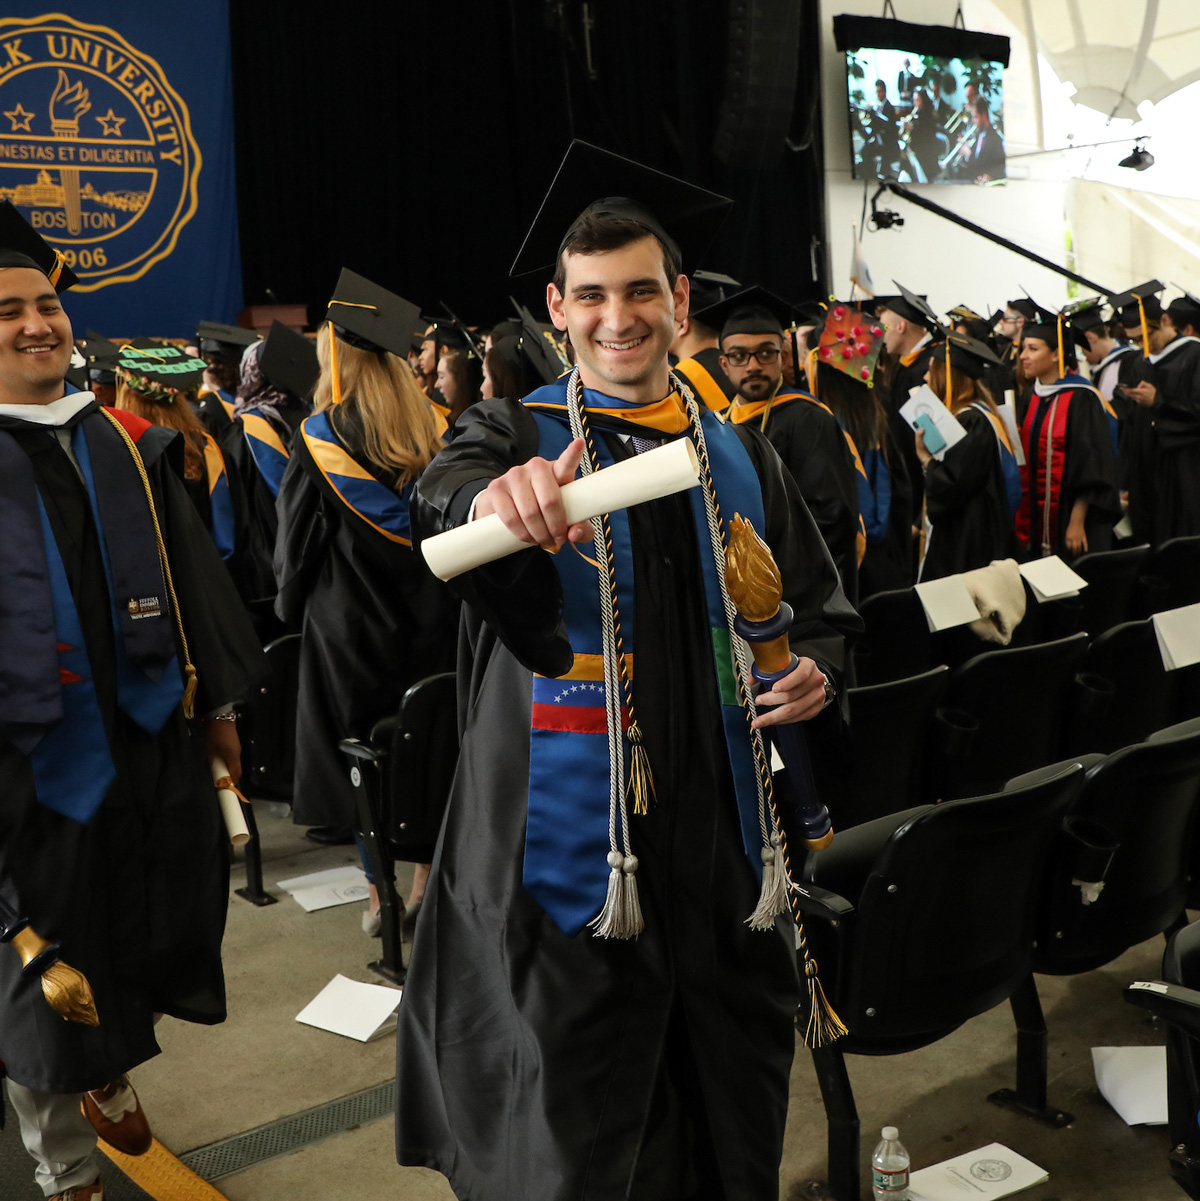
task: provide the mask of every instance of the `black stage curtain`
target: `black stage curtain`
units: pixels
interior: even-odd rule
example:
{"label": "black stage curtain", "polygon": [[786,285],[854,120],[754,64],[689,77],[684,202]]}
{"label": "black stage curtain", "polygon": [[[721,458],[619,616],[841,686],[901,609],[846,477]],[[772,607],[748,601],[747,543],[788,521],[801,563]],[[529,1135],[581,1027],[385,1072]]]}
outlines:
{"label": "black stage curtain", "polygon": [[733,196],[738,205],[704,265],[797,299],[826,294],[820,132],[817,1],[804,0],[800,71],[790,144],[766,170],[730,171],[715,159],[711,144],[723,91],[730,0],[592,0],[503,0],[367,6],[298,4],[293,0],[231,0],[240,231],[246,304],[307,302],[319,314],[344,264],[433,311],[442,299],[471,324],[507,317],[510,292],[541,307],[546,280],[509,281],[508,268],[568,141],[575,135]]}

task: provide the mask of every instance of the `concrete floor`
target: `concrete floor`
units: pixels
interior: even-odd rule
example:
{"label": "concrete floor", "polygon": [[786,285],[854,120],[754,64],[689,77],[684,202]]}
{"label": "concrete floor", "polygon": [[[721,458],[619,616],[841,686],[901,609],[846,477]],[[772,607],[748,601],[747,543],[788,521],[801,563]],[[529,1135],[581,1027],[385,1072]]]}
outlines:
{"label": "concrete floor", "polygon": [[[1128,980],[1157,977],[1163,943],[1154,939],[1096,973],[1069,979],[1038,978],[1051,1036],[1050,1100],[1077,1115],[1073,1126],[1054,1132],[995,1108],[984,1099],[990,1091],[1013,1082],[1015,1037],[1007,1005],[996,1008],[932,1047],[898,1057],[850,1059],[850,1070],[863,1127],[864,1164],[883,1124],[896,1124],[917,1168],[999,1140],[1049,1170],[1050,1180],[1027,1193],[1032,1201],[1080,1201],[1107,1198],[1167,1201],[1183,1196],[1166,1174],[1166,1128],[1128,1128],[1098,1095],[1091,1069],[1090,1046],[1161,1043],[1162,1033],[1119,996]],[[389,1079],[394,1073],[394,1037],[365,1045],[295,1023],[295,1014],[338,972],[359,980],[379,982],[365,967],[380,945],[361,933],[359,905],[349,905],[309,914],[275,888],[281,901],[262,910],[231,897],[225,952],[230,1018],[220,1027],[201,1028],[164,1019],[159,1029],[164,1054],[138,1069],[134,1078],[158,1138],[177,1155]],[[395,1165],[390,1121],[384,1119],[215,1182],[230,1201],[289,1201],[352,1196],[358,1201],[452,1201],[453,1195],[440,1174]],[[813,1066],[802,1045],[795,1060],[780,1193],[788,1201],[822,1197],[808,1182],[825,1176],[825,1122]],[[278,879],[354,861],[354,848],[319,848],[263,803],[256,803],[269,891]],[[233,884],[243,883],[241,867],[235,864]]]}

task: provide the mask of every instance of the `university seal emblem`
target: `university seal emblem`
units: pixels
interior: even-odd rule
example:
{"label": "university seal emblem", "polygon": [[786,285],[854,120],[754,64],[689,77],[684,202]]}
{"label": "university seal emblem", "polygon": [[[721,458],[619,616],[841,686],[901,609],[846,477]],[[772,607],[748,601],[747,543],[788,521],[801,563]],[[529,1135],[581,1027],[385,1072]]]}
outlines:
{"label": "university seal emblem", "polygon": [[139,279],[151,266],[173,253],[180,231],[196,211],[201,156],[190,126],[188,111],[154,59],[136,49],[116,31],[55,13],[29,19],[0,18],[0,200],[10,199],[44,238],[60,249],[80,280],[78,292]]}

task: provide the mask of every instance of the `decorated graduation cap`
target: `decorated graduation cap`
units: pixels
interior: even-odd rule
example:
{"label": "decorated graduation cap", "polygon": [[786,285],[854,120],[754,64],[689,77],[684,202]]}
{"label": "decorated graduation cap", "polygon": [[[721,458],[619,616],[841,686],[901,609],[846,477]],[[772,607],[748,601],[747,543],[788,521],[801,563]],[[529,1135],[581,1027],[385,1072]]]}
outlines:
{"label": "decorated graduation cap", "polygon": [[703,310],[722,301],[740,289],[740,283],[731,277],[722,273],[704,270],[697,270],[690,276],[690,292],[689,311],[693,319],[709,324],[702,315]]}
{"label": "decorated graduation cap", "polygon": [[315,346],[312,341],[276,320],[271,327],[259,356],[259,366],[265,379],[272,386],[306,400],[317,383],[320,373],[319,362]]}
{"label": "decorated graduation cap", "polygon": [[514,276],[554,269],[566,244],[584,217],[603,217],[635,222],[679,254],[683,273],[692,274],[732,206],[733,200],[577,139],[569,147],[509,272]]}
{"label": "decorated graduation cap", "polygon": [[46,275],[56,292],[62,293],[78,282],[77,277],[66,264],[63,254],[43,239],[25,219],[11,201],[0,202],[0,267],[17,267],[32,268]]}
{"label": "decorated graduation cap", "polygon": [[201,386],[206,365],[202,358],[188,354],[180,347],[150,339],[137,339],[127,345],[120,347],[115,370],[116,375],[128,387],[149,401],[160,404],[172,404],[192,393]]}
{"label": "decorated graduation cap", "polygon": [[735,293],[697,313],[696,318],[718,332],[721,341],[734,334],[771,334],[781,337],[792,322],[792,306],[765,288],[753,286]]}
{"label": "decorated graduation cap", "polygon": [[246,348],[259,340],[260,336],[256,331],[214,322],[199,322],[196,332],[197,342],[201,354],[209,354],[231,359],[240,359]]}
{"label": "decorated graduation cap", "polygon": [[884,329],[876,320],[851,304],[833,301],[829,306],[818,344],[811,353],[819,363],[835,368],[867,387],[873,387],[875,367],[883,346]]}
{"label": "decorated graduation cap", "polygon": [[946,316],[952,320],[961,322],[972,321],[987,323],[989,319],[976,312],[965,304],[960,304],[947,311]]}
{"label": "decorated graduation cap", "polygon": [[899,291],[899,295],[886,298],[886,303],[876,306],[877,313],[886,308],[905,320],[920,325],[932,333],[942,329],[940,319],[928,304],[926,297],[915,294],[904,286],[893,280]]}
{"label": "decorated graduation cap", "polygon": [[1182,295],[1173,299],[1166,307],[1166,312],[1170,317],[1173,324],[1180,329],[1189,325],[1200,331],[1200,299],[1186,290],[1182,290]]}

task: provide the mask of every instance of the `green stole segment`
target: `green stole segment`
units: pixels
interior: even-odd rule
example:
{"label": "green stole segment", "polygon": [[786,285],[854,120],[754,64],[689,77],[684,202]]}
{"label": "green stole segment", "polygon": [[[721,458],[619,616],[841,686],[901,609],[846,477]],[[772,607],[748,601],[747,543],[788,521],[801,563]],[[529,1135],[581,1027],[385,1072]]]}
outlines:
{"label": "green stole segment", "polygon": [[[608,883],[610,773],[603,672],[594,669],[603,648],[597,568],[566,547],[553,559],[562,584],[564,620],[577,665],[567,681],[534,676],[527,825],[523,881],[526,889],[567,935],[576,935],[603,907]],[[688,492],[697,537],[725,737],[746,853],[757,874],[762,870],[757,770],[746,715],[739,701],[732,650],[701,488]],[[738,435],[708,410],[700,411],[723,522],[738,512],[762,531],[764,519],[760,482]],[[622,510],[610,514],[620,623],[627,653],[632,647],[634,626],[633,557],[628,514]],[[551,460],[558,457],[573,438],[565,412],[539,410],[539,405],[564,405],[566,384],[558,383],[539,389],[526,398],[540,432],[537,454]],[[589,409],[626,407],[618,400],[584,389],[584,403]],[[601,467],[610,466],[614,460],[602,438],[595,439]],[[627,774],[631,751],[626,739],[623,759]]]}

